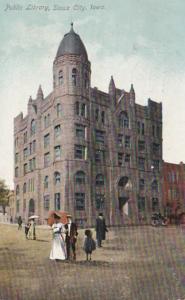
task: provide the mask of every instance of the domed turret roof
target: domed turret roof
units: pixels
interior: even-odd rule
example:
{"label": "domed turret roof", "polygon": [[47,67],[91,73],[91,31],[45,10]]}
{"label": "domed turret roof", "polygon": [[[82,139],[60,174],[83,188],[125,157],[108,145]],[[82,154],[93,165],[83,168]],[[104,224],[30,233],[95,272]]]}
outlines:
{"label": "domed turret roof", "polygon": [[65,54],[84,55],[87,60],[88,58],[87,53],[84,45],[79,35],[74,32],[73,27],[73,23],[71,23],[71,31],[70,29],[69,33],[65,34],[59,46],[56,56],[56,58],[61,56]]}

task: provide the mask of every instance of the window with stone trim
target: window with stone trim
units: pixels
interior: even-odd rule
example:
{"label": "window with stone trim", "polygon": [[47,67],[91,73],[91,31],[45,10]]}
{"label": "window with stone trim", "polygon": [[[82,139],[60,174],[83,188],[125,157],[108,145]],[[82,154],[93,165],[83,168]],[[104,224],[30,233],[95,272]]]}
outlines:
{"label": "window with stone trim", "polygon": [[99,119],[99,110],[100,109],[96,108],[95,113],[95,121],[98,121]]}
{"label": "window with stone trim", "polygon": [[118,164],[120,167],[121,165],[122,167],[123,161],[124,154],[120,152],[118,154]]}
{"label": "window with stone trim", "polygon": [[145,180],[142,178],[140,178],[139,181],[139,188],[140,190],[144,190],[145,188]]}
{"label": "window with stone trim", "polygon": [[46,190],[49,186],[49,177],[47,174],[44,178],[44,187]]}
{"label": "window with stone trim", "polygon": [[130,148],[130,144],[131,146],[130,141],[130,136],[125,136],[125,148]]}
{"label": "window with stone trim", "polygon": [[96,182],[95,180],[96,186],[103,186],[104,184],[104,178],[103,174],[98,174],[96,177]]}
{"label": "window with stone trim", "polygon": [[55,138],[59,137],[61,133],[61,128],[60,123],[58,126],[57,124],[54,128],[54,130]]}
{"label": "window with stone trim", "polygon": [[76,135],[77,137],[85,139],[85,134],[86,126],[85,126],[81,124],[76,124]]}
{"label": "window with stone trim", "polygon": [[18,177],[19,175],[19,168],[17,166],[15,169],[15,177]]}
{"label": "window with stone trim", "polygon": [[26,164],[28,163],[24,164],[23,168],[23,172],[25,176],[28,172],[28,164]]}
{"label": "window with stone trim", "polygon": [[55,172],[54,175],[54,181],[55,185],[56,185],[60,184],[61,180],[61,176],[59,172]]}
{"label": "window with stone trim", "polygon": [[44,208],[45,210],[49,210],[50,206],[50,196],[48,195],[44,195]]}
{"label": "window with stone trim", "polygon": [[88,89],[89,87],[89,81],[88,74],[89,73],[85,72],[84,77],[84,83],[85,89]]}
{"label": "window with stone trim", "polygon": [[28,148],[24,148],[23,153],[24,159],[25,161],[28,155]]}
{"label": "window with stone trim", "polygon": [[44,127],[45,129],[49,127],[50,125],[50,114],[48,114],[44,116]]}
{"label": "window with stone trim", "polygon": [[78,184],[85,184],[85,173],[82,171],[77,171],[75,175],[75,183]]}
{"label": "window with stone trim", "polygon": [[131,158],[130,154],[125,154],[125,161],[124,159],[125,163],[130,164],[131,160]]}
{"label": "window with stone trim", "polygon": [[105,111],[102,111],[101,114],[101,120],[102,124],[105,124]]}
{"label": "window with stone trim", "polygon": [[152,151],[154,155],[159,155],[160,153],[160,144],[154,143],[152,145]]}
{"label": "window with stone trim", "polygon": [[106,159],[105,150],[97,149],[95,151],[95,161],[96,163],[100,163],[104,164],[106,161]]}
{"label": "window with stone trim", "polygon": [[141,151],[145,151],[145,141],[141,140],[139,140],[138,143],[138,151],[143,152]]}
{"label": "window with stone trim", "polygon": [[118,134],[118,139],[117,140],[118,144],[120,147],[123,146],[123,135],[122,134]]}
{"label": "window with stone trim", "polygon": [[57,117],[61,117],[62,115],[62,107],[61,103],[57,103],[56,107]]}
{"label": "window with stone trim", "polygon": [[127,112],[123,111],[119,114],[119,127],[122,128],[129,128],[129,118]]}
{"label": "window with stone trim", "polygon": [[63,72],[61,69],[58,74],[58,83],[60,86],[63,85],[64,81]]}
{"label": "window with stone trim", "polygon": [[36,132],[36,121],[33,119],[31,122],[30,134],[31,136],[35,134]]}
{"label": "window with stone trim", "polygon": [[58,145],[54,147],[54,151],[55,159],[56,161],[61,159],[61,147],[62,146]]}
{"label": "window with stone trim", "polygon": [[50,134],[49,133],[45,135],[44,138],[44,148],[47,148],[50,144]]}
{"label": "window with stone trim", "polygon": [[159,171],[160,164],[159,160],[153,160],[152,162],[153,170],[155,171]]}
{"label": "window with stone trim", "polygon": [[145,158],[141,157],[139,157],[138,160],[138,166],[140,170],[144,171],[145,169]]}
{"label": "window with stone trim", "polygon": [[55,193],[54,196],[54,206],[55,210],[60,210],[61,206],[61,200],[60,193]]}
{"label": "window with stone trim", "polygon": [[105,207],[105,195],[104,194],[96,193],[95,196],[95,200],[96,208],[97,210],[102,209],[106,208]]}
{"label": "window with stone trim", "polygon": [[75,193],[75,200],[76,206],[76,210],[81,211],[85,210],[85,193]]}
{"label": "window with stone trim", "polygon": [[20,191],[19,186],[18,184],[16,187],[16,195],[19,195]]}
{"label": "window with stone trim", "polygon": [[28,139],[27,135],[27,131],[25,132],[24,133],[24,138],[23,136],[24,144],[27,143]]}
{"label": "window with stone trim", "polygon": [[86,159],[87,157],[86,151],[87,151],[85,146],[81,145],[75,145],[75,156],[74,154],[76,160],[77,159]]}
{"label": "window with stone trim", "polygon": [[158,189],[158,181],[157,180],[153,180],[152,184],[151,185],[152,191],[156,191],[157,193]]}
{"label": "window with stone trim", "polygon": [[78,69],[74,68],[72,70],[72,82],[75,87],[77,84],[77,70]]}
{"label": "window with stone trim", "polygon": [[19,163],[18,162],[19,157],[19,153],[15,153],[15,164]]}
{"label": "window with stone trim", "polygon": [[100,130],[97,130],[96,128],[95,133],[95,139],[96,143],[99,143],[104,144],[105,140],[105,132]]}

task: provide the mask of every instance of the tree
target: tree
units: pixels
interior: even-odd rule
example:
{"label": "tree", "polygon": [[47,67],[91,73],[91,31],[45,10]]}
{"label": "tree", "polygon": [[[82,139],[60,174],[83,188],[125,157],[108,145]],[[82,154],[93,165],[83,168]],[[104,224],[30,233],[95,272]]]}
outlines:
{"label": "tree", "polygon": [[5,214],[5,209],[7,205],[8,207],[8,196],[10,191],[6,185],[4,180],[2,179],[0,179],[0,205],[2,206],[3,210],[3,214]]}

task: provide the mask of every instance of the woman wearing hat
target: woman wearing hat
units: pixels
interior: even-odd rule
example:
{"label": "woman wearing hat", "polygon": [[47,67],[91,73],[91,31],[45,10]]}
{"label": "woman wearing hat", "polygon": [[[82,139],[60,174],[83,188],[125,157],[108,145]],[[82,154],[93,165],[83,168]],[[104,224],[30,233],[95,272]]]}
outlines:
{"label": "woman wearing hat", "polygon": [[59,216],[56,214],[54,214],[54,223],[52,226],[53,235],[52,246],[50,254],[50,259],[55,260],[65,260],[67,256],[66,252],[66,248],[64,239],[62,234],[65,233],[65,229],[63,224],[61,223],[60,222],[60,216]]}

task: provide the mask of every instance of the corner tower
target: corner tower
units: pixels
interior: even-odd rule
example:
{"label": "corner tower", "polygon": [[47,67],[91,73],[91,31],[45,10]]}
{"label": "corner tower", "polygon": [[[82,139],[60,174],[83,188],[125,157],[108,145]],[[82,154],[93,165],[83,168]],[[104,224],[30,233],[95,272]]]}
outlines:
{"label": "corner tower", "polygon": [[[61,139],[60,143],[61,147],[61,161],[54,162],[55,171],[61,170],[64,177],[62,181],[62,190],[63,188],[61,203],[63,202],[62,209],[70,212],[79,223],[84,222],[88,222],[90,213],[89,210],[89,203],[90,199],[87,181],[89,177],[90,161],[89,163],[90,123],[90,90],[91,68],[86,49],[79,35],[73,30],[73,23],[71,23],[71,28],[69,32],[65,34],[59,46],[53,65],[53,94],[54,106],[59,108],[59,112],[56,120],[55,121],[55,126],[60,124],[61,130]],[[78,184],[78,176],[85,176],[84,184]]]}

